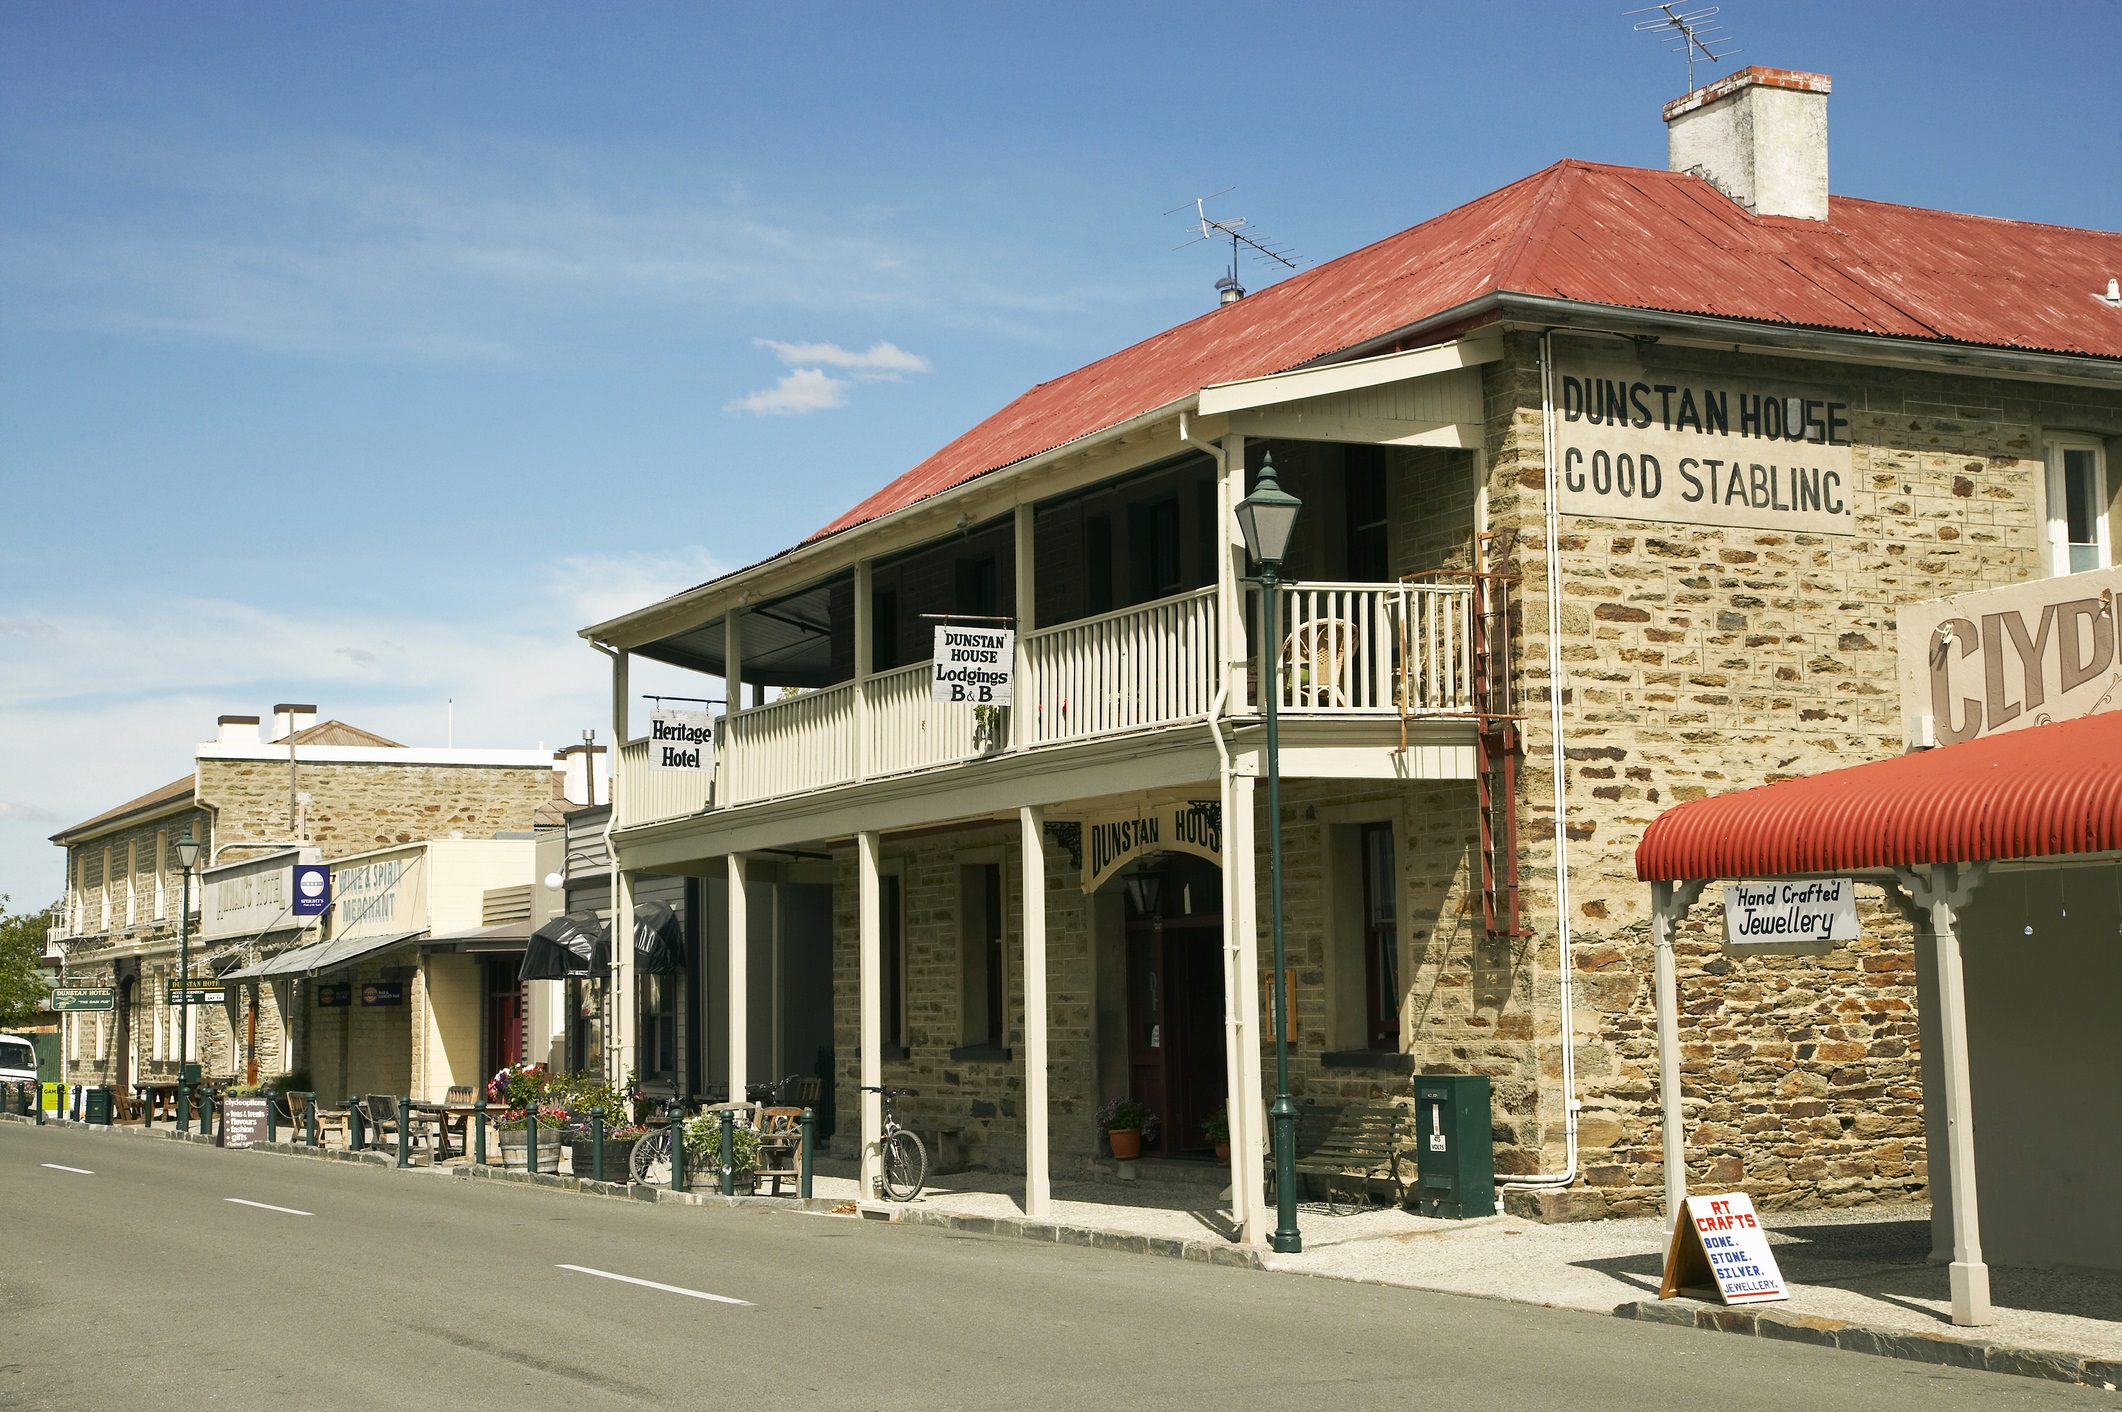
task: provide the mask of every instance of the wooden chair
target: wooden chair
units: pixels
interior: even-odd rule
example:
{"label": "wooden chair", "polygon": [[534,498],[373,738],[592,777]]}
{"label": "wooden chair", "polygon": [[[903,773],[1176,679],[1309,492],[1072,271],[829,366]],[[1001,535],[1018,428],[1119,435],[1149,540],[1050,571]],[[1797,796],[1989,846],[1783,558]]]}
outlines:
{"label": "wooden chair", "polygon": [[304,1144],[308,1137],[306,1116],[310,1105],[314,1103],[314,1094],[305,1091],[283,1090],[274,1096],[272,1101],[286,1121],[291,1135],[287,1141]]}
{"label": "wooden chair", "polygon": [[327,1108],[317,1104],[312,1094],[309,1098],[310,1105],[315,1107],[317,1122],[317,1140],[320,1147],[336,1146],[343,1149],[350,1145],[350,1123],[351,1105],[335,1108]]}
{"label": "wooden chair", "polygon": [[823,1080],[815,1075],[794,1074],[784,1079],[777,1085],[771,1101],[775,1107],[799,1109],[807,1107],[815,1110],[822,1096]]}
{"label": "wooden chair", "polygon": [[[366,1141],[371,1147],[395,1149],[400,1127],[411,1115],[401,1114],[397,1095],[371,1093],[362,1097],[358,1103],[366,1130]],[[417,1146],[417,1133],[413,1145]]]}
{"label": "wooden chair", "polygon": [[[437,1134],[436,1161],[446,1157],[452,1152],[468,1153],[470,1148],[468,1132],[471,1115],[462,1113],[437,1114]],[[472,1105],[476,1100],[475,1088],[470,1085],[452,1085],[446,1091],[445,1104],[451,1107]]]}
{"label": "wooden chair", "polygon": [[770,1106],[759,1110],[757,1131],[760,1138],[760,1149],[754,1175],[755,1183],[771,1180],[773,1185],[772,1195],[780,1196],[783,1179],[793,1182],[800,1180],[801,1134],[800,1120],[804,1107]]}

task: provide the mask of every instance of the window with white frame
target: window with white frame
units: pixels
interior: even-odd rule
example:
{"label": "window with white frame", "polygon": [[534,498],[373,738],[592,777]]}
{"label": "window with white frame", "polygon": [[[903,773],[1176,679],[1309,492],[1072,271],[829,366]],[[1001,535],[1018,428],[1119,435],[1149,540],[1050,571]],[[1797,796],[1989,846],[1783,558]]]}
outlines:
{"label": "window with white frame", "polygon": [[2056,437],[2048,446],[2048,520],[2050,572],[2065,574],[2106,567],[2114,563],[2108,518],[2109,503],[2104,448],[2092,438]]}

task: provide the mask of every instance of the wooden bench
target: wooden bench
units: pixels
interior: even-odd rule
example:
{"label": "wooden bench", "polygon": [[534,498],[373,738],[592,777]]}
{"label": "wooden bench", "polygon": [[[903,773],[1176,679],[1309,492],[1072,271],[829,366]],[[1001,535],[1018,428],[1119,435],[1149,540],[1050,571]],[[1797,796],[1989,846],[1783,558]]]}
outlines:
{"label": "wooden bench", "polygon": [[[1336,1188],[1353,1180],[1362,1182],[1360,1193],[1347,1209],[1354,1210],[1368,1204],[1372,1181],[1383,1180],[1392,1186],[1396,1203],[1405,1201],[1405,1171],[1414,1165],[1414,1114],[1387,1100],[1372,1100],[1333,1105],[1307,1100],[1299,1104],[1294,1167],[1299,1177],[1319,1177],[1326,1188],[1326,1204],[1329,1212],[1342,1213]],[[1269,1188],[1273,1187],[1274,1165],[1271,1148],[1268,1157]]]}

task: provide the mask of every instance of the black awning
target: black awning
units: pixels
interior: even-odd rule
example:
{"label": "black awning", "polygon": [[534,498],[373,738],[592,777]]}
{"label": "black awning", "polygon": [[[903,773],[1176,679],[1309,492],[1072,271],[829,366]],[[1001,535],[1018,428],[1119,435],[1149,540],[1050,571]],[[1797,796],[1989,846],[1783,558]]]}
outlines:
{"label": "black awning", "polygon": [[574,912],[558,917],[537,929],[528,940],[519,980],[545,980],[603,976],[608,966],[608,928],[593,912]]}
{"label": "black awning", "polygon": [[686,948],[682,926],[672,908],[666,904],[654,901],[636,905],[634,912],[635,967],[639,973],[666,975],[683,973],[687,968]]}

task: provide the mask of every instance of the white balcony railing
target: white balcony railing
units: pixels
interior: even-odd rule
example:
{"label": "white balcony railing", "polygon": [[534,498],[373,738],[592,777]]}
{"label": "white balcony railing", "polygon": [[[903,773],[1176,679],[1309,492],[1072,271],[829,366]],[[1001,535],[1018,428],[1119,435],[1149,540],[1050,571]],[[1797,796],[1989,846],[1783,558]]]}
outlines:
{"label": "white balcony railing", "polygon": [[905,772],[966,760],[980,753],[975,743],[975,716],[972,707],[931,701],[931,663],[923,662],[866,679],[863,685],[868,702],[869,742],[865,773],[871,777]]}
{"label": "white balcony railing", "polygon": [[849,682],[772,702],[723,717],[719,749],[731,804],[742,804],[830,787],[856,779],[856,683]]}
{"label": "white balcony railing", "polygon": [[[1275,671],[1256,671],[1255,681],[1273,681],[1281,709],[1297,715],[1360,716],[1472,715],[1474,708],[1473,591],[1465,584],[1299,584],[1279,589],[1279,649]],[[716,806],[742,805],[964,762],[997,752],[1009,734],[1000,718],[982,725],[972,708],[930,700],[930,665],[925,662],[739,711],[719,724]],[[1028,748],[1039,749],[1207,718],[1217,688],[1222,630],[1216,589],[1204,589],[1026,634],[1015,711],[1029,712]],[[628,826],[697,813],[711,802],[705,775],[649,769],[646,742],[634,742],[621,751],[621,822]]]}
{"label": "white balcony railing", "polygon": [[1370,714],[1415,715],[1469,714],[1474,710],[1473,593],[1471,585],[1297,583],[1278,589],[1278,630],[1282,639],[1274,678],[1280,710],[1301,714],[1354,715]]}
{"label": "white balcony railing", "polygon": [[627,824],[640,824],[693,815],[710,803],[712,774],[706,771],[666,770],[653,768],[650,763],[650,742],[642,740],[626,744],[620,752],[619,798],[622,817]]}
{"label": "white balcony railing", "polygon": [[1214,698],[1217,673],[1218,616],[1215,589],[1209,588],[1035,632],[1025,638],[1030,680],[1018,686],[1019,707],[1034,711],[1031,739],[1034,746],[1077,740],[1206,717]]}

